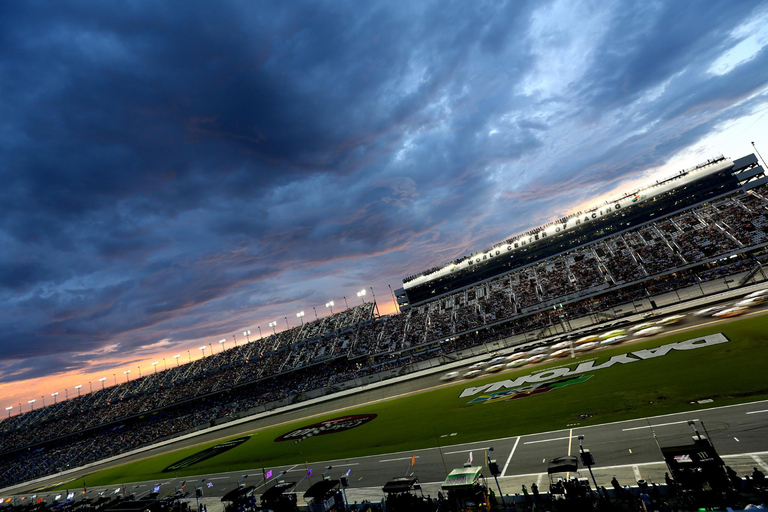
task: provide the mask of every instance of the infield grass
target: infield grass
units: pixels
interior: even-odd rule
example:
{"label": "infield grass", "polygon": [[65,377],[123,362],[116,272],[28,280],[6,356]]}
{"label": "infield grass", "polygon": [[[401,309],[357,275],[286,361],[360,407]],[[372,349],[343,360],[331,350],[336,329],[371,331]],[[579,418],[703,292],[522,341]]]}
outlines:
{"label": "infield grass", "polygon": [[[162,473],[163,468],[219,442],[211,442],[126,464],[86,476],[88,486],[101,485],[242,470],[404,451],[409,452],[437,446],[439,435],[457,433],[454,437],[442,438],[441,445],[470,442],[561,429],[577,424],[582,426],[671,413],[711,406],[720,406],[768,398],[766,363],[768,359],[768,314],[726,322],[714,322],[706,327],[675,333],[677,325],[667,328],[672,334],[592,352],[579,357],[458,382],[400,398],[378,401],[328,415],[250,432],[251,438],[237,448],[173,473]],[[664,356],[587,373],[593,376],[585,382],[538,395],[506,402],[469,404],[470,398],[458,398],[464,388],[514,378],[556,366],[570,366],[594,358],[598,365],[613,356],[721,332],[730,342],[686,351],[672,351]],[[347,431],[308,438],[299,443],[273,441],[278,437],[297,428],[347,414],[376,414],[374,421]],[[706,406],[694,403],[704,399],[714,400]]]}

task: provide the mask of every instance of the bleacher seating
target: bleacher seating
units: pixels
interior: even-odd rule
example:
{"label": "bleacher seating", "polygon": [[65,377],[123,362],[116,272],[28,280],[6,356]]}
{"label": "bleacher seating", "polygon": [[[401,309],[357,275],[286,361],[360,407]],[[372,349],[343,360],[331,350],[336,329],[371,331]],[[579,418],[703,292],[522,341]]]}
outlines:
{"label": "bleacher seating", "polygon": [[745,257],[720,262],[722,256],[742,254],[745,250],[767,245],[768,203],[765,186],[746,194],[739,194],[688,210],[583,246],[411,308],[406,312],[378,318],[372,301],[245,343],[241,343],[182,365],[180,360],[164,370],[0,421],[0,487],[109,456],[273,402],[444,353],[449,353],[516,333],[535,332],[558,323],[562,314],[575,318],[606,311],[615,306],[746,270],[755,262]]}

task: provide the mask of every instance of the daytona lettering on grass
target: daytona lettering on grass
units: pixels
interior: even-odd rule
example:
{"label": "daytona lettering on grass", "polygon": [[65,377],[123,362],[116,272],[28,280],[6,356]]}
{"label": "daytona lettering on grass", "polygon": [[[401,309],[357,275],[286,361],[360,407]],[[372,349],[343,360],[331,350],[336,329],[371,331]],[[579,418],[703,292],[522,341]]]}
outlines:
{"label": "daytona lettering on grass", "polygon": [[584,373],[607,368],[617,364],[627,364],[663,356],[673,350],[680,351],[693,350],[709,346],[729,342],[728,338],[722,333],[717,333],[699,338],[663,345],[653,349],[641,350],[611,357],[607,362],[596,366],[594,361],[588,361],[580,364],[575,368],[571,369],[566,367],[554,368],[541,372],[520,377],[514,380],[505,380],[481,386],[467,388],[462,391],[460,398],[470,397],[482,393],[492,394],[502,389],[514,389],[525,385],[538,383],[569,376],[579,375]]}
{"label": "daytona lettering on grass", "polygon": [[310,437],[335,433],[358,427],[376,418],[377,414],[367,414],[365,415],[351,415],[332,419],[299,428],[276,438],[275,442],[289,441],[299,442]]}
{"label": "daytona lettering on grass", "polygon": [[469,403],[493,403],[501,401],[509,401],[547,393],[553,390],[584,382],[590,379],[592,375],[582,375],[580,376],[566,377],[566,378],[550,382],[546,382],[509,390],[494,393],[487,395],[482,395],[470,401]]}

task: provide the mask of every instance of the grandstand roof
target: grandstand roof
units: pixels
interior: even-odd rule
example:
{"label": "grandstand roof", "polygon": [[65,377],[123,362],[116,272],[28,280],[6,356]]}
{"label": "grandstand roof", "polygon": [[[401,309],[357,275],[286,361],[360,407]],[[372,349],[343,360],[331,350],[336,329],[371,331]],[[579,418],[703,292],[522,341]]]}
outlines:
{"label": "grandstand roof", "polygon": [[733,167],[734,161],[721,157],[703,163],[660,182],[657,182],[625,194],[614,200],[605,201],[604,205],[598,206],[577,214],[572,214],[558,220],[509,238],[491,248],[454,261],[434,270],[412,278],[403,280],[403,289],[408,289],[451,274],[456,271],[467,268],[475,263],[504,254],[523,250],[524,245],[514,244],[519,241],[527,245],[536,243],[556,233],[566,232],[632,204],[638,204],[653,200],[654,197],[719,171]]}

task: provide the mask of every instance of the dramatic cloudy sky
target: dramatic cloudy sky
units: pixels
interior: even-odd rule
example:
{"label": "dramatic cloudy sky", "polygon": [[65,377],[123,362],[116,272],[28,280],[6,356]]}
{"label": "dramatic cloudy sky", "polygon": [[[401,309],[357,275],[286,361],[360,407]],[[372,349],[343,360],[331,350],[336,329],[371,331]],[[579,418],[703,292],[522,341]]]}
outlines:
{"label": "dramatic cloudy sky", "polygon": [[452,2],[4,2],[0,9],[0,407],[45,397],[106,375],[109,384],[126,369],[149,371],[150,362],[208,344],[279,319],[280,329],[300,310],[326,315],[326,301],[357,303],[356,290],[373,287],[385,313],[393,310],[388,286],[399,287],[402,277],[465,254],[662,172],[670,173],[721,153],[736,158],[768,144],[768,10],[764,1],[516,1]]}

